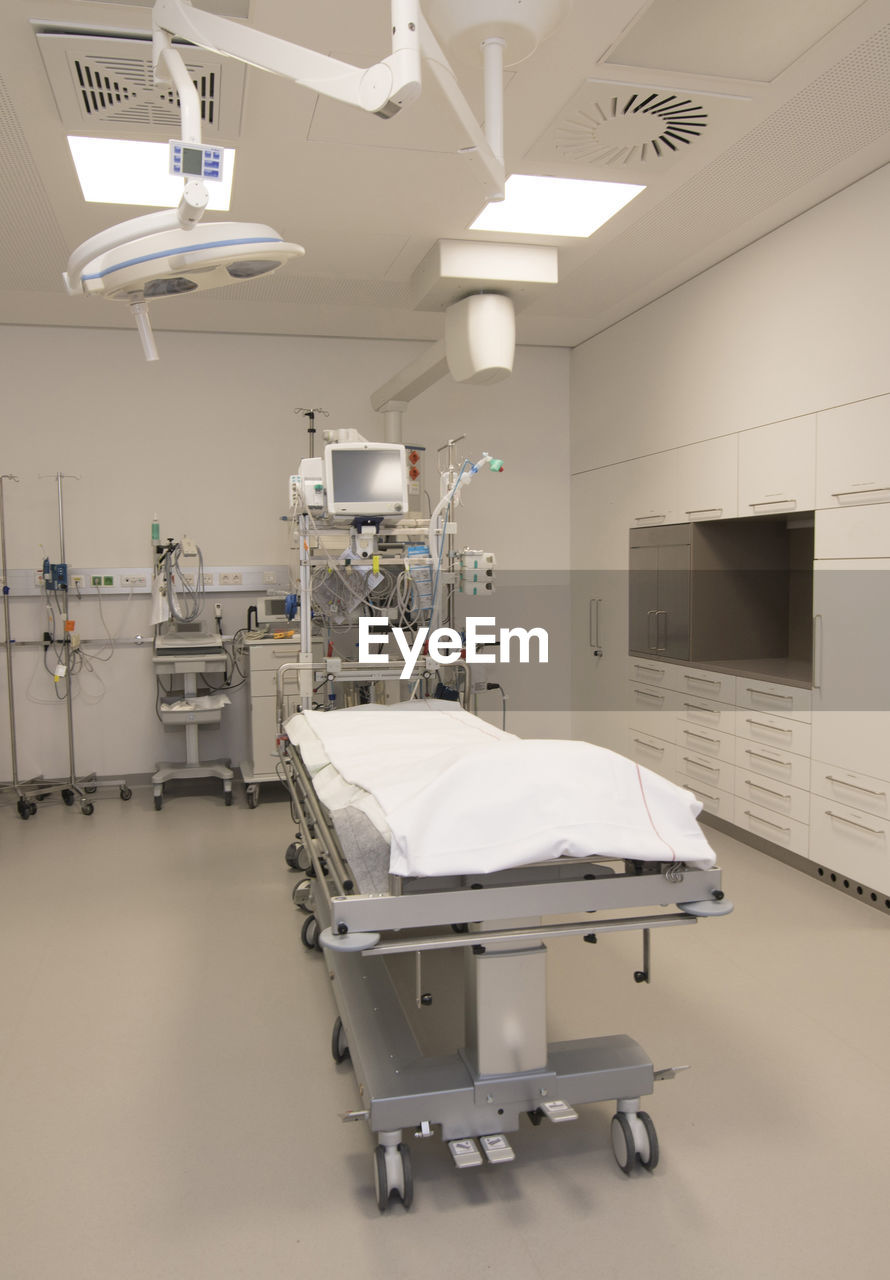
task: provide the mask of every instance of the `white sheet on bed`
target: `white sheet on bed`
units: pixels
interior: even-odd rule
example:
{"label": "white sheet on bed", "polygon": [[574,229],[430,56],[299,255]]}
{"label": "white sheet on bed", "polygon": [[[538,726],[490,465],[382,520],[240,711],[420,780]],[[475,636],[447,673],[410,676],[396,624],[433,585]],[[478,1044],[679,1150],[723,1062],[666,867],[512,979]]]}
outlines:
{"label": "white sheet on bed", "polygon": [[[585,742],[516,738],[444,701],[418,701],[388,706],[365,706],[333,712],[307,712],[293,718],[286,728],[295,741],[305,740],[307,724],[344,784],[357,789],[350,804],[363,792],[371,793],[391,832],[391,872],[402,875],[480,874],[568,855],[685,862],[697,867],[713,866],[715,858],[695,820],[702,807],[692,794],[618,754]],[[364,809],[378,828],[373,807]],[[321,769],[314,780],[324,786]]]}

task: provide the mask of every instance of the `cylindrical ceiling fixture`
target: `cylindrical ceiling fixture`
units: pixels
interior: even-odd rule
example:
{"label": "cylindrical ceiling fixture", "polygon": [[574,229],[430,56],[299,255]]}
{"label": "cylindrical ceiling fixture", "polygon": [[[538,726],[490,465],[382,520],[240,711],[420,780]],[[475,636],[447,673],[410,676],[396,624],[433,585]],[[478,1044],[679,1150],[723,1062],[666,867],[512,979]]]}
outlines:
{"label": "cylindrical ceiling fixture", "polygon": [[483,59],[482,45],[485,38],[498,37],[504,41],[504,65],[512,66],[530,57],[540,43],[554,31],[570,10],[572,0],[424,0],[424,7],[430,24],[448,51],[464,62],[479,65]]}

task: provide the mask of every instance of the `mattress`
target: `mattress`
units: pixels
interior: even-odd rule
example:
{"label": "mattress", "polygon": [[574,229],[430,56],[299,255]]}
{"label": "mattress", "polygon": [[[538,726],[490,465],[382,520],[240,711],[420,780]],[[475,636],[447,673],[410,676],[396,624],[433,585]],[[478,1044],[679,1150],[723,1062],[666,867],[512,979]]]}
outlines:
{"label": "mattress", "polygon": [[717,861],[696,820],[702,806],[690,792],[618,754],[586,742],[519,738],[495,728],[451,702],[428,700],[381,706],[376,704],[328,712],[302,712],[291,718],[285,726],[339,832],[343,824],[362,829],[376,866],[372,877],[383,893],[385,873],[414,877],[484,874],[565,857],[684,863],[701,870]]}

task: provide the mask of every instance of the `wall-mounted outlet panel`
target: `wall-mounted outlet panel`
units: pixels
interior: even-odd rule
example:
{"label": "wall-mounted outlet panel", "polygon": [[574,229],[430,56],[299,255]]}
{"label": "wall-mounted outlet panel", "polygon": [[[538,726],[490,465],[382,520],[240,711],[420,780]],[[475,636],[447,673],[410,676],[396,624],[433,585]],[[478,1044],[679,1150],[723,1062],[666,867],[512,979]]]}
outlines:
{"label": "wall-mounted outlet panel", "polygon": [[120,579],[122,587],[131,588],[145,588],[147,584],[146,576],[141,574],[123,574]]}
{"label": "wall-mounted outlet panel", "polygon": [[219,586],[242,586],[242,573],[233,571],[231,572],[220,572],[219,577]]}

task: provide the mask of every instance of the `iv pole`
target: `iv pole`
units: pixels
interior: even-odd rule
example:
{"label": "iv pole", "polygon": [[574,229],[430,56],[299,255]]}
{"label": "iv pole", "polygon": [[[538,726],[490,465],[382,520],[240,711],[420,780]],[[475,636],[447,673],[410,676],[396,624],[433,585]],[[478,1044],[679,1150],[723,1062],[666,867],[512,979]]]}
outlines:
{"label": "iv pole", "polygon": [[27,819],[37,811],[37,806],[19,782],[13,679],[12,640],[11,636],[5,529],[5,513],[3,483],[8,480],[18,483],[18,476],[7,473],[0,476],[0,589],[3,597],[4,639],[6,658],[12,781],[9,788],[15,792],[17,797],[17,810],[21,819]]}
{"label": "iv pole", "polygon": [[[79,798],[81,811],[86,817],[93,813],[94,805],[88,798],[89,794],[95,793],[99,785],[94,772],[79,779],[76,774],[71,659],[72,655],[71,633],[68,627],[68,589],[67,581],[60,585],[63,604],[62,610],[63,632],[64,674],[69,766],[67,779],[61,784],[61,796],[66,805],[73,805],[75,797]],[[60,472],[53,477],[57,481],[58,497],[60,552],[60,563],[67,566],[65,547],[63,496],[63,479],[80,477],[67,476]],[[122,800],[130,799],[132,793],[125,779],[109,779],[103,781],[102,786],[118,786]],[[58,783],[51,789],[59,789]]]}

